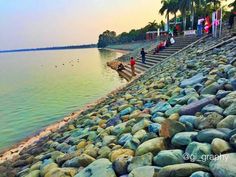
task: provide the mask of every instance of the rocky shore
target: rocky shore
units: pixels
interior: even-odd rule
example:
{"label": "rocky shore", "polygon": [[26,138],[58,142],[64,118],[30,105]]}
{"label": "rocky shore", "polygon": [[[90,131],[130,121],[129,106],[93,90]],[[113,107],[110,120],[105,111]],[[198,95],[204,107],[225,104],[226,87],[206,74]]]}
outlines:
{"label": "rocky shore", "polygon": [[236,52],[236,40],[204,53],[204,51],[211,46],[220,42],[210,38],[162,63],[149,71],[131,84],[120,91],[111,95],[99,104],[85,111],[58,130],[39,140],[34,144],[22,150],[19,156],[0,164],[0,177],[11,177],[15,176],[22,177],[190,177],[236,177],[236,171]]}

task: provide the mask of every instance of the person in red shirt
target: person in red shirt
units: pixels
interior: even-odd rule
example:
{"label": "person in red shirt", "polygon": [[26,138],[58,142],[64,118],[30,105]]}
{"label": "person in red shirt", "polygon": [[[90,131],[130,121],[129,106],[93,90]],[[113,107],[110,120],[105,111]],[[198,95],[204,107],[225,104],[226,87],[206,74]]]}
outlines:
{"label": "person in red shirt", "polygon": [[137,75],[135,73],[135,66],[136,62],[134,58],[135,57],[131,57],[130,62],[132,75],[133,76]]}

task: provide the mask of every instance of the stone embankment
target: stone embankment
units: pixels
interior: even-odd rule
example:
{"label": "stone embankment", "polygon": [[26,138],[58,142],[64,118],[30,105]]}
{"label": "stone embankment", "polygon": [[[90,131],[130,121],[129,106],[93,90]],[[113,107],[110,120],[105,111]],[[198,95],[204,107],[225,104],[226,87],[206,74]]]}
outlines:
{"label": "stone embankment", "polygon": [[17,158],[7,161],[0,166],[0,176],[9,177],[13,176],[26,177],[152,177],[236,177],[236,55],[236,43],[235,39],[209,51],[206,50],[220,41],[210,38],[201,43],[182,52],[153,68],[131,84],[119,92],[111,96],[100,104],[82,114],[65,126],[41,140],[37,144],[23,150]]}

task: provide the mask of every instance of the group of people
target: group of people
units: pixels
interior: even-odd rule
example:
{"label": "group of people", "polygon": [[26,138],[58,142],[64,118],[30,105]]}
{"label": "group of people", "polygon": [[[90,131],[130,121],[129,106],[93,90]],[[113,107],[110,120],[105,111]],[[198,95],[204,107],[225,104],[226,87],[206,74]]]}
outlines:
{"label": "group of people", "polygon": [[[164,50],[163,49],[172,45],[175,43],[175,40],[172,34],[169,34],[168,38],[166,39],[168,40],[164,40],[159,43],[156,48],[154,52],[154,54],[159,53],[160,50]],[[136,76],[135,72],[135,68],[136,62],[133,56],[132,58],[131,56],[130,60],[130,64],[131,68],[132,76]],[[140,53],[143,65],[144,64],[146,64],[146,56],[147,52],[145,52],[144,48],[142,48]],[[120,63],[117,68],[117,71],[121,71],[125,69],[124,65],[121,63]]]}
{"label": "group of people", "polygon": [[210,18],[209,14],[208,16],[207,14],[205,18],[202,17],[198,19],[197,28],[197,36],[200,37],[204,34],[203,33],[204,31],[207,35],[208,34],[212,32],[212,24]]}
{"label": "group of people", "polygon": [[166,39],[168,40],[164,40],[159,43],[155,49],[154,53],[152,54],[156,54],[159,53],[159,52],[167,47],[168,47],[174,44],[175,42],[175,40],[172,34],[169,34],[168,38]]}

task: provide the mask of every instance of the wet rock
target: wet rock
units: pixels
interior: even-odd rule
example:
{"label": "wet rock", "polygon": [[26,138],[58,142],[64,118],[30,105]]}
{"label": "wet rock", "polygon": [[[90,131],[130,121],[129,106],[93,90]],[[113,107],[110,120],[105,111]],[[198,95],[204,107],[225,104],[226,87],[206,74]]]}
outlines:
{"label": "wet rock", "polygon": [[73,177],[99,177],[97,176],[106,177],[116,177],[116,175],[112,167],[112,163],[109,160],[105,159],[98,159],[85,168]]}
{"label": "wet rock", "polygon": [[153,160],[155,165],[161,167],[167,166],[170,165],[179,164],[184,163],[183,157],[183,153],[185,153],[181,150],[176,149],[174,150],[164,150],[160,152],[155,156]]}
{"label": "wet rock", "polygon": [[131,160],[129,165],[128,166],[128,172],[130,172],[136,168],[144,166],[150,166],[152,165],[152,161],[153,157],[152,153],[148,153],[140,156],[136,156]]}
{"label": "wet rock", "polygon": [[210,159],[208,158],[211,154],[211,145],[206,143],[203,143],[193,142],[189,144],[186,149],[185,152],[188,156],[187,156],[186,160],[190,160],[192,162],[196,162],[204,165],[208,165],[210,161]]}
{"label": "wet rock", "polygon": [[185,125],[177,121],[173,121],[168,119],[166,120],[161,124],[160,135],[161,136],[167,138],[169,138],[173,136],[177,133],[184,131],[185,131]]}
{"label": "wet rock", "polygon": [[232,115],[230,115],[228,116],[222,120],[217,124],[217,128],[226,128],[233,129],[234,127],[234,123],[236,120],[236,116]]}
{"label": "wet rock", "polygon": [[219,138],[225,140],[229,139],[228,138],[227,134],[222,132],[223,131],[220,131],[216,129],[207,129],[200,131],[197,136],[197,140],[201,142],[211,143],[214,138]]}
{"label": "wet rock", "polygon": [[184,177],[189,176],[193,173],[197,171],[202,171],[207,172],[210,170],[206,167],[195,163],[185,163],[183,164],[178,164],[166,166],[161,169],[158,174],[158,177]]}
{"label": "wet rock", "polygon": [[229,143],[224,140],[217,138],[213,139],[213,140],[211,144],[212,150],[214,153],[219,155],[224,153],[231,152],[232,150],[232,149]]}
{"label": "wet rock", "polygon": [[197,112],[199,112],[203,109],[202,108],[209,104],[217,104],[218,102],[215,97],[207,97],[209,98],[204,98],[198,101],[196,101],[186,106],[183,106],[180,111],[180,115],[193,115]]}
{"label": "wet rock", "polygon": [[153,153],[153,155],[154,155],[160,151],[163,150],[167,149],[166,148],[166,146],[164,138],[160,137],[156,138],[146,141],[140,145],[139,146],[137,149],[135,154],[138,156],[145,154],[149,152]]}
{"label": "wet rock", "polygon": [[236,176],[236,167],[235,169],[236,163],[236,153],[229,153],[231,154],[227,154],[220,156],[218,157],[220,158],[215,158],[210,164],[210,169],[214,176],[217,177],[232,177]]}

